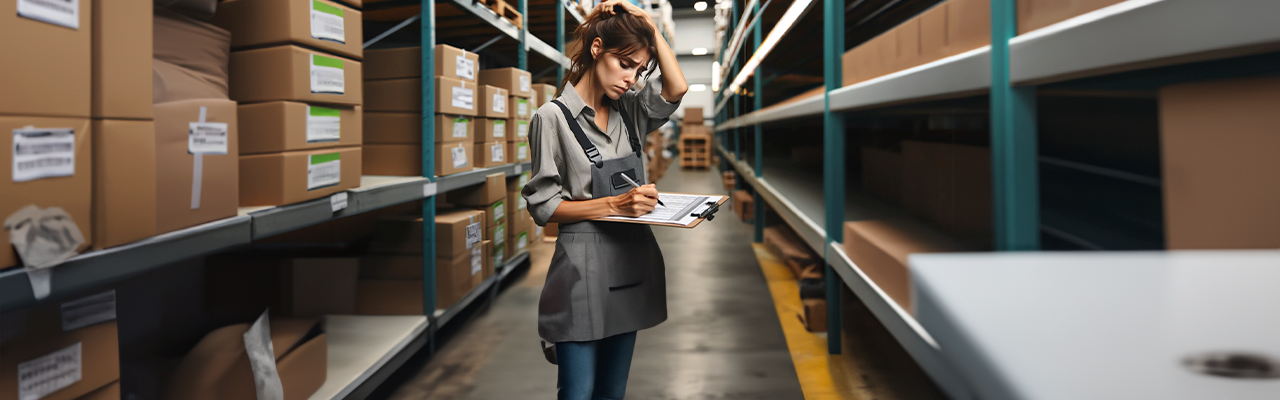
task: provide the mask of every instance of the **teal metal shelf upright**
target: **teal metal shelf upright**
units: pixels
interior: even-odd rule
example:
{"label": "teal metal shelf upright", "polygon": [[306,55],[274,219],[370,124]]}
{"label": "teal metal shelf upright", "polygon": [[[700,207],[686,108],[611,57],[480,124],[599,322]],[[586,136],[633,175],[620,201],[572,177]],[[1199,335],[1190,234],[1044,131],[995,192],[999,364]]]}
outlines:
{"label": "teal metal shelf upright", "polygon": [[[844,0],[823,0],[823,68],[825,84],[823,114],[823,170],[826,243],[822,252],[827,260],[832,256],[828,253],[832,243],[842,243],[845,195],[845,133],[842,115],[832,112],[830,102],[830,92],[841,87],[842,73],[841,63],[844,50]],[[828,353],[841,354],[841,282],[834,278],[839,275],[828,262],[825,267],[825,284],[827,305]]]}
{"label": "teal metal shelf upright", "polygon": [[[435,95],[434,50],[436,44],[435,27],[435,0],[421,0],[420,20],[422,84],[422,165],[423,177],[435,183],[435,147],[428,144],[435,143]],[[429,319],[429,330],[428,351],[434,354],[435,346],[434,336],[439,327],[434,314],[436,307],[436,230],[434,225],[437,196],[429,195],[422,201],[423,231],[423,309]]]}
{"label": "teal metal shelf upright", "polygon": [[1038,250],[1040,246],[1038,152],[1036,118],[1036,86],[1014,86],[1010,78],[1010,40],[1017,35],[1016,0],[991,0],[991,59],[992,83],[990,91],[991,147],[993,176],[996,249],[1005,251]]}

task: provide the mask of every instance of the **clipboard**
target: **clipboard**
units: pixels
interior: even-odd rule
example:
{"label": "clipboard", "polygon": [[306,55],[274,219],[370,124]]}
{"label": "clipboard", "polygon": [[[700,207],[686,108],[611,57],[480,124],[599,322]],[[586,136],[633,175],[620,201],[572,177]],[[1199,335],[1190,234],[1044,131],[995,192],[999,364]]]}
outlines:
{"label": "clipboard", "polygon": [[[652,219],[653,212],[640,217],[625,217],[615,216],[592,219],[594,221],[628,223],[691,229],[696,227],[706,220],[713,220],[721,205],[728,201],[729,197],[720,195],[660,192],[658,197],[673,208],[680,207],[674,212],[680,216],[676,220],[658,221]],[[692,202],[683,202],[677,203],[666,200],[676,195],[682,200],[691,197],[695,198],[702,197],[707,199],[696,204]],[[655,212],[662,210],[664,206],[658,206]]]}

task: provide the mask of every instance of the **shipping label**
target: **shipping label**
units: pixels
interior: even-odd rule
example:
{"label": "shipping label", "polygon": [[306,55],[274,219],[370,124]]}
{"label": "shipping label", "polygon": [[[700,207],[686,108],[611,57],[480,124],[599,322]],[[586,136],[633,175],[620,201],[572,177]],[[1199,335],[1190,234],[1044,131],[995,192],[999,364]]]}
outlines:
{"label": "shipping label", "polygon": [[17,0],[17,15],[23,17],[73,29],[78,30],[79,24],[79,0]]}
{"label": "shipping label", "polygon": [[529,117],[529,108],[528,99],[518,98],[516,99],[517,109],[517,115],[520,117]]}
{"label": "shipping label", "polygon": [[63,332],[68,332],[100,323],[115,320],[116,316],[116,299],[114,290],[60,304]]}
{"label": "shipping label", "polygon": [[467,58],[463,55],[456,56],[455,69],[455,74],[461,78],[475,81],[475,61]]}
{"label": "shipping label", "polygon": [[522,161],[528,159],[528,144],[523,142],[516,143],[516,160]]}
{"label": "shipping label", "polygon": [[523,250],[527,247],[528,243],[528,236],[527,232],[522,232],[517,235],[516,242],[516,251]]}
{"label": "shipping label", "polygon": [[344,44],[346,43],[345,34],[345,29],[344,10],[338,7],[321,2],[317,0],[312,0],[310,12],[311,22],[310,29],[312,37],[317,39],[328,40]]}
{"label": "shipping label", "polygon": [[504,161],[504,148],[503,144],[499,143],[497,144],[491,145],[491,162],[499,163]]}
{"label": "shipping label", "polygon": [[522,196],[517,196],[517,210],[523,210],[527,209],[527,200]]}
{"label": "shipping label", "polygon": [[495,120],[493,123],[491,137],[496,138],[505,138],[505,126],[506,122],[503,120]]}
{"label": "shipping label", "polygon": [[452,138],[463,138],[467,137],[467,130],[469,122],[467,118],[454,118],[454,124],[452,132]]}
{"label": "shipping label", "polygon": [[505,206],[504,202],[500,200],[492,206],[493,210],[493,220],[495,223],[505,217]]}
{"label": "shipping label", "polygon": [[528,137],[529,127],[529,121],[517,121],[517,137],[523,138]]}
{"label": "shipping label", "polygon": [[459,168],[467,166],[467,158],[464,146],[459,146],[451,149],[452,159],[452,163],[454,168]]}
{"label": "shipping label", "polygon": [[340,153],[329,153],[327,154],[317,154],[308,156],[308,175],[307,186],[308,190],[313,190],[338,185],[341,180],[341,166]]}
{"label": "shipping label", "polygon": [[462,87],[452,87],[452,106],[469,110],[474,110],[474,89]]}
{"label": "shipping label", "polygon": [[470,249],[483,240],[483,226],[482,222],[475,222],[467,225],[465,229],[465,239],[466,247]]}
{"label": "shipping label", "polygon": [[472,249],[471,262],[471,275],[475,275],[481,272],[483,268],[483,264],[484,260],[483,255],[483,247],[477,247]]}
{"label": "shipping label", "polygon": [[531,76],[520,75],[519,78],[519,86],[521,92],[531,92]]}
{"label": "shipping label", "polygon": [[43,398],[53,393],[79,382],[82,378],[82,344],[78,342],[72,345],[35,359],[18,364],[18,399],[25,400]]}
{"label": "shipping label", "polygon": [[495,247],[493,251],[493,260],[495,267],[502,265],[505,260],[504,252],[504,248],[498,246],[501,242],[495,241]]}
{"label": "shipping label", "polygon": [[322,93],[342,95],[345,93],[345,85],[344,62],[340,59],[314,54],[311,55],[310,73],[311,93]]}
{"label": "shipping label", "polygon": [[229,144],[229,130],[227,123],[213,122],[189,122],[189,137],[188,150],[189,154],[222,155],[228,154]]}
{"label": "shipping label", "polygon": [[494,238],[494,244],[496,249],[505,244],[506,233],[505,230],[506,224],[500,224],[495,227]]}
{"label": "shipping label", "polygon": [[344,209],[348,207],[349,199],[348,193],[344,191],[345,192],[340,192],[330,196],[331,207],[331,211],[335,213]]}
{"label": "shipping label", "polygon": [[505,97],[500,94],[494,94],[492,101],[492,111],[498,113],[506,113],[506,101]]}
{"label": "shipping label", "polygon": [[341,132],[341,123],[340,110],[332,108],[309,106],[307,108],[306,131],[306,139],[308,143],[327,142],[335,142],[340,140]]}
{"label": "shipping label", "polygon": [[47,129],[25,128],[13,130],[12,167],[12,182],[24,182],[44,178],[73,176],[75,172],[75,137],[73,128],[57,128]]}

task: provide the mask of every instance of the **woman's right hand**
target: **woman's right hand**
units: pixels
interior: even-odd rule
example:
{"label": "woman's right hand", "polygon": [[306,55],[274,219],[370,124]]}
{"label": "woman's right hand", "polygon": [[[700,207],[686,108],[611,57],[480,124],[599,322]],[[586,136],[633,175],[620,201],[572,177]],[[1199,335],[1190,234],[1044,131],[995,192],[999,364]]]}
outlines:
{"label": "woman's right hand", "polygon": [[614,215],[633,217],[638,217],[648,213],[655,209],[657,202],[658,192],[654,184],[648,184],[638,188],[634,188],[626,193],[621,195],[610,197],[609,203]]}

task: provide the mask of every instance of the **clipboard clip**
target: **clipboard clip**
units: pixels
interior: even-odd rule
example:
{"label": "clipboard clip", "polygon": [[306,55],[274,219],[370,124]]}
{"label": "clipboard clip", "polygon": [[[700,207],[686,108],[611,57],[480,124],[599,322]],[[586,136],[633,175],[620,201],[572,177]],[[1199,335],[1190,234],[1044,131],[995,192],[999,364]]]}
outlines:
{"label": "clipboard clip", "polygon": [[715,214],[719,208],[719,204],[714,201],[709,201],[705,203],[706,208],[700,211],[695,210],[691,215],[698,218],[703,218],[707,220],[714,220]]}

